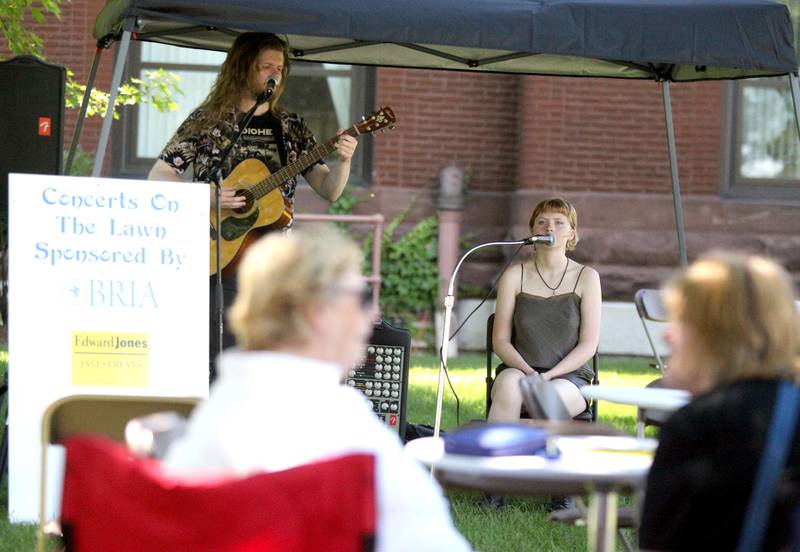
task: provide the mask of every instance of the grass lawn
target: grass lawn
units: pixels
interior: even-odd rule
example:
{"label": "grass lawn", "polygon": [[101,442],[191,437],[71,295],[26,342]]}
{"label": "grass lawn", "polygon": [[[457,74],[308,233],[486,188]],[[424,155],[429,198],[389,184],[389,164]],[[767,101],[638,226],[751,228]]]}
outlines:
{"label": "grass lawn", "polygon": [[[551,551],[578,552],[586,549],[586,529],[555,524],[547,520],[547,498],[510,498],[501,510],[487,510],[478,505],[480,497],[477,493],[452,490],[448,491],[456,524],[475,549],[484,552],[500,552]],[[450,379],[460,399],[459,419],[462,424],[475,419],[484,419],[485,375],[485,357],[481,355],[463,355],[449,360]],[[412,357],[408,396],[408,423],[433,425],[438,377],[438,361],[434,355],[415,353]],[[643,386],[657,376],[646,359],[609,357],[601,357],[600,378],[602,384],[620,386]],[[0,552],[32,551],[35,547],[35,528],[31,525],[9,524],[7,517],[7,477],[0,491]],[[633,434],[635,423],[635,408],[602,402],[599,407],[600,423],[609,423]],[[441,428],[447,430],[456,427],[456,407],[452,392],[446,386]],[[0,360],[0,379],[5,369],[5,352]],[[5,412],[0,412],[1,419],[5,420]]]}

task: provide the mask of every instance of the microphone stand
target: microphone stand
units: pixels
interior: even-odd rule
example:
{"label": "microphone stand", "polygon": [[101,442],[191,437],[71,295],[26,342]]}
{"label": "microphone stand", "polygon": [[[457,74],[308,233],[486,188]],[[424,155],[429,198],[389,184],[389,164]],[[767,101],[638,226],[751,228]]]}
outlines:
{"label": "microphone stand", "polygon": [[440,431],[441,415],[443,398],[444,376],[448,353],[448,347],[450,339],[449,335],[451,322],[452,310],[455,301],[454,296],[454,287],[456,276],[461,266],[467,257],[475,251],[490,246],[523,245],[529,245],[535,243],[538,236],[534,236],[523,240],[490,242],[478,245],[467,251],[461,258],[454,269],[450,279],[447,294],[444,300],[444,304],[445,310],[442,333],[442,344],[440,350],[440,368],[438,378],[437,398],[433,436],[438,438]]}
{"label": "microphone stand", "polygon": [[213,231],[216,242],[215,253],[216,257],[215,262],[216,273],[215,286],[215,318],[217,334],[217,354],[221,353],[223,349],[223,342],[224,324],[223,320],[224,308],[224,300],[222,284],[221,249],[221,236],[220,232],[221,218],[221,188],[223,180],[223,166],[235,146],[239,142],[244,131],[250,123],[258,107],[269,101],[273,95],[274,89],[268,88],[258,96],[254,105],[244,116],[239,123],[237,132],[221,156],[216,169],[212,171],[213,176],[212,181],[215,192],[215,211],[217,224]]}

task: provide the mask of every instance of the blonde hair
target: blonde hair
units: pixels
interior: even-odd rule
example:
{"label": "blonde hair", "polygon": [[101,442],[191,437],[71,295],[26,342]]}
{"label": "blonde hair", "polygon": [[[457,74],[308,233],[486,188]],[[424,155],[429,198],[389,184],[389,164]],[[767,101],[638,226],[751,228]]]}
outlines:
{"label": "blonde hair", "polygon": [[535,207],[529,221],[529,228],[533,233],[535,220],[542,214],[548,212],[563,214],[568,219],[574,234],[573,238],[568,241],[565,249],[569,251],[574,250],[579,240],[577,225],[577,212],[574,206],[569,202],[562,198],[551,198],[539,202]]}
{"label": "blonde hair", "polygon": [[707,376],[716,384],[748,378],[790,377],[796,378],[800,372],[798,361],[798,348],[800,344],[800,327],[792,282],[786,271],[774,261],[759,256],[718,251],[710,253],[692,264],[686,272],[675,277],[664,286],[664,298],[670,319],[678,321],[685,326],[688,333],[691,364],[688,371]]}
{"label": "blonde hair", "polygon": [[228,312],[228,319],[239,346],[246,350],[268,350],[284,344],[302,342],[313,338],[307,318],[307,310],[314,301],[325,300],[337,283],[350,272],[359,271],[362,258],[361,252],[354,242],[329,225],[314,225],[286,234],[271,234],[261,239],[248,249],[238,269],[238,291],[234,303]]}

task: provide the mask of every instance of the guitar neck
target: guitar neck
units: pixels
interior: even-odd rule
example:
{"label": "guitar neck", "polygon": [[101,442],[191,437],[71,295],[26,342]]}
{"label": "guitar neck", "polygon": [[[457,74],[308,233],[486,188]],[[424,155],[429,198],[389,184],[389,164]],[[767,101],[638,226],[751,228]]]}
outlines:
{"label": "guitar neck", "polygon": [[[329,155],[335,150],[335,146],[338,141],[338,135],[324,143],[318,145],[301,157],[277,171],[265,179],[254,185],[251,189],[255,199],[259,199],[316,163]],[[354,125],[343,133],[356,137],[359,133]]]}

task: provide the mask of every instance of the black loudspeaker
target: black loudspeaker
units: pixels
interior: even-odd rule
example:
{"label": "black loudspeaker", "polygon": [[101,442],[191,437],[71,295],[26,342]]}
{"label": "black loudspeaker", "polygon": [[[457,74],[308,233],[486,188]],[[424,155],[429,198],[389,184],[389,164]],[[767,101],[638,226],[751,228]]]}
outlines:
{"label": "black loudspeaker", "polygon": [[401,438],[405,437],[408,378],[411,344],[411,336],[408,330],[397,328],[385,322],[381,322],[375,326],[367,347],[365,358],[362,364],[354,367],[349,371],[345,380],[346,384],[356,388],[365,394],[372,404],[374,413],[393,430],[396,430]]}
{"label": "black loudspeaker", "polygon": [[39,174],[60,174],[62,166],[63,142],[64,98],[66,75],[64,67],[46,63],[32,56],[21,56],[0,63],[0,139],[0,213],[7,218],[8,200],[8,174],[12,172]]}

